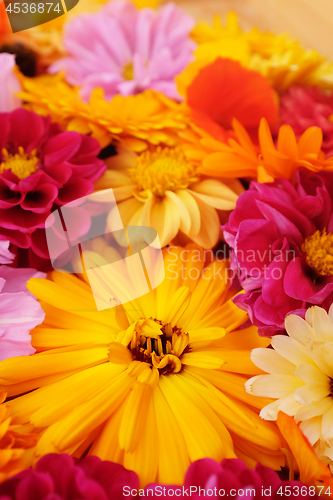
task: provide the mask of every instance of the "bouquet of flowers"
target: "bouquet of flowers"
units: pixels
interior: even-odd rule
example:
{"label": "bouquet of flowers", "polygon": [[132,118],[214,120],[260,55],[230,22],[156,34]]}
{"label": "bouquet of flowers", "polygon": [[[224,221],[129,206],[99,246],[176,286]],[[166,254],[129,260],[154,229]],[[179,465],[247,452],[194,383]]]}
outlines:
{"label": "bouquet of flowers", "polygon": [[240,28],[235,12],[210,24],[197,22],[173,3],[158,6],[139,0],[100,0],[89,6],[83,1],[72,11],[34,29],[11,32],[8,2],[0,8],[0,500],[119,500],[125,498],[268,498],[333,498],[333,64],[313,50],[307,50],[288,36]]}

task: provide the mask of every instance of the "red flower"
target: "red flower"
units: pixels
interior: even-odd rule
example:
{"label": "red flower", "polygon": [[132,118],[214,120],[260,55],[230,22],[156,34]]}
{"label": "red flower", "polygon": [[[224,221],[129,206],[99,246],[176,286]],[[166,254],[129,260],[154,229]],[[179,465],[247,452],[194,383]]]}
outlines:
{"label": "red flower", "polygon": [[27,469],[9,479],[0,485],[0,500],[123,500],[123,489],[125,485],[131,489],[138,489],[139,481],[135,473],[127,470],[121,465],[106,461],[101,461],[98,457],[89,456],[81,460],[75,459],[65,454],[48,454],[41,458],[34,469]]}
{"label": "red flower", "polygon": [[267,79],[255,71],[244,68],[237,62],[232,60],[220,58],[202,69],[187,89],[187,102],[192,110],[193,118],[197,125],[218,139],[221,138],[221,129],[232,129],[232,121],[235,117],[243,126],[251,131],[259,126],[261,118],[265,117],[269,124],[275,124],[278,119],[278,109],[277,100],[274,90],[269,84]]}
{"label": "red flower", "polygon": [[[100,151],[99,143],[94,139],[76,132],[63,132],[58,124],[51,124],[50,118],[45,118],[24,109],[18,109],[12,112],[0,114],[0,238],[7,239],[19,249],[29,249],[29,260],[20,264],[42,269],[47,264],[48,254],[45,237],[44,224],[47,217],[57,207],[93,192],[93,181],[97,179],[106,168],[104,162],[97,157]],[[22,252],[14,249],[22,259]]]}

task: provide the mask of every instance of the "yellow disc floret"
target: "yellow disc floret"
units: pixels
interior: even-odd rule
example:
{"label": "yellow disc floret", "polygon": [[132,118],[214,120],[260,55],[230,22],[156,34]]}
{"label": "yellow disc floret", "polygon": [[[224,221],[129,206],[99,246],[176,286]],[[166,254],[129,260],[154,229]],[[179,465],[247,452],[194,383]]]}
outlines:
{"label": "yellow disc floret", "polygon": [[192,183],[199,181],[200,177],[195,166],[188,162],[180,149],[176,148],[163,148],[159,147],[153,152],[147,151],[141,154],[138,158],[135,167],[129,169],[129,173],[138,186],[139,191],[150,191],[155,195],[159,197],[163,197],[166,191],[176,191],[181,189],[185,189]]}
{"label": "yellow disc floret", "polygon": [[307,238],[305,240],[302,246],[302,250],[306,255],[306,260],[310,267],[314,269],[318,274],[323,276],[328,275],[333,275],[333,233],[327,233],[325,228],[323,231],[318,230],[313,234]]}
{"label": "yellow disc floret", "polygon": [[36,149],[29,153],[25,153],[23,146],[18,148],[18,153],[12,155],[8,153],[7,149],[3,148],[2,153],[3,160],[0,166],[0,173],[4,172],[4,171],[9,169],[21,180],[27,177],[36,172],[39,161]]}
{"label": "yellow disc floret", "polygon": [[[182,354],[189,351],[189,334],[182,332],[179,328],[170,326],[171,324],[164,324],[156,319],[151,318],[138,320],[125,330],[120,332],[117,337],[117,341],[128,348],[135,360],[150,364],[157,369],[161,374],[176,373],[180,372],[182,367],[181,358]],[[114,348],[114,342],[111,346],[110,353]]]}

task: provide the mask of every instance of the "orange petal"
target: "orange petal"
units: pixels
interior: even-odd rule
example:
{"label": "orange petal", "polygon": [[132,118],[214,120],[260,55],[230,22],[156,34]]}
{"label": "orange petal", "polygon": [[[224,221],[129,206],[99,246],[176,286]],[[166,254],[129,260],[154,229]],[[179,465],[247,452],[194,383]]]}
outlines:
{"label": "orange petal", "polygon": [[230,128],[234,117],[248,128],[258,127],[261,120],[264,116],[271,125],[278,120],[278,107],[275,93],[265,77],[255,71],[244,68],[237,62],[230,59],[218,58],[211,64],[201,69],[196,77],[187,89],[187,103],[191,108],[205,113],[213,120],[225,128]]}
{"label": "orange petal", "polygon": [[333,479],[331,471],[317,456],[314,450],[307,439],[300,430],[294,419],[283,412],[278,412],[277,424],[282,435],[286,441],[296,460],[300,474],[300,481],[308,485],[316,485],[318,482],[323,481],[328,482]]}

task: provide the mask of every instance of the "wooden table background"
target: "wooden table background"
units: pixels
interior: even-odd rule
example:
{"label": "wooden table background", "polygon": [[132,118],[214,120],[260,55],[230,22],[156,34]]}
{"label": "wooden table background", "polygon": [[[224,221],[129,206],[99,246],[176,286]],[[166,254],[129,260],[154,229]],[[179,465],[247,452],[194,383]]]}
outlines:
{"label": "wooden table background", "polygon": [[223,16],[232,9],[238,14],[242,28],[247,29],[256,26],[263,30],[270,30],[276,33],[287,32],[300,41],[306,48],[314,48],[333,60],[333,0],[174,0],[178,5],[197,19],[204,19],[210,21],[217,12]]}

